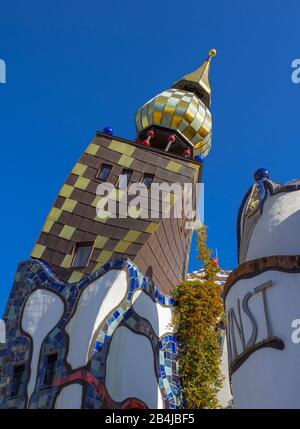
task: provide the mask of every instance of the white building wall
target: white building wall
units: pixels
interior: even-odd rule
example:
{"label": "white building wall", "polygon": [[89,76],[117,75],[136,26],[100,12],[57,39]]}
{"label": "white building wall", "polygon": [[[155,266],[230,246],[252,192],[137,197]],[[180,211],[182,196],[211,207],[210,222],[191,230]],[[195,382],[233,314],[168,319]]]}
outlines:
{"label": "white building wall", "polygon": [[223,341],[223,346],[221,358],[221,364],[220,368],[224,379],[222,388],[220,389],[218,393],[217,398],[220,404],[221,408],[226,408],[231,406],[232,396],[230,385],[229,373],[228,362],[228,358],[227,345],[226,334],[225,337]]}
{"label": "white building wall", "polygon": [[62,299],[58,296],[50,291],[41,289],[37,289],[30,295],[25,304],[21,322],[22,329],[32,338],[33,346],[31,361],[31,368],[30,379],[27,386],[28,404],[35,387],[41,346],[45,338],[56,325],[62,316],[64,311],[64,305]]}
{"label": "white building wall", "polygon": [[[291,339],[293,331],[292,324],[293,319],[300,319],[300,274],[293,274],[275,271],[267,271],[255,277],[238,281],[229,291],[226,300],[226,311],[232,307],[238,315],[237,299],[241,304],[246,293],[253,292],[254,288],[271,280],[273,285],[266,290],[267,303],[272,334],[284,342],[285,347],[283,351],[270,348],[264,348],[256,351],[232,374],[232,381],[234,408],[300,408],[300,374],[299,370],[300,354],[300,344],[295,344]],[[248,304],[258,327],[256,343],[268,338],[262,294],[260,291],[251,297]],[[241,315],[246,344],[250,337],[252,332],[252,326],[249,318],[242,309]],[[236,328],[235,335],[239,355],[242,351],[242,346]]]}
{"label": "white building wall", "polygon": [[62,389],[57,398],[55,404],[55,409],[79,409],[81,408],[82,396],[82,389],[83,391],[82,385],[78,383],[68,385]]}
{"label": "white building wall", "polygon": [[66,331],[69,336],[69,349],[67,359],[73,369],[84,366],[88,360],[88,354],[94,334],[106,318],[124,299],[127,291],[127,283],[126,272],[122,270],[112,270],[107,273],[85,288],[79,300],[76,312],[66,326]]}
{"label": "white building wall", "polygon": [[265,202],[263,208],[263,212],[255,227],[250,240],[246,257],[246,261],[267,256],[280,255],[300,255],[300,242],[299,238],[300,224],[300,191],[285,192],[269,196]]}
{"label": "white building wall", "polygon": [[159,409],[163,408],[162,400],[155,372],[155,367],[153,351],[150,341],[144,335],[137,335],[125,327],[119,327],[113,337],[107,360],[106,377],[106,385],[111,398],[118,402],[121,402],[128,398],[136,398],[142,400],[150,409]]}

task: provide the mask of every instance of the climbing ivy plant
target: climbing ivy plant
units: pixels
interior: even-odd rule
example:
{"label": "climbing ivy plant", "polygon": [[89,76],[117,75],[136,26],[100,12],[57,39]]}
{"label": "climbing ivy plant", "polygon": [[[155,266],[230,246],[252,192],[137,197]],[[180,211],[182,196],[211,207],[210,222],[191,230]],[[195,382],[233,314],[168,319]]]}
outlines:
{"label": "climbing ivy plant", "polygon": [[220,368],[220,349],[218,341],[218,324],[223,318],[223,303],[220,293],[220,287],[213,281],[219,269],[215,260],[211,258],[211,253],[206,244],[207,240],[206,226],[203,226],[197,230],[197,240],[198,256],[204,268],[205,273],[204,280],[184,281],[175,288],[174,296],[177,306],[173,318],[173,323],[177,330],[179,343],[179,370],[182,384],[183,402],[183,407],[190,409],[209,408],[217,408],[219,404],[217,398],[217,392],[222,387],[223,378]]}

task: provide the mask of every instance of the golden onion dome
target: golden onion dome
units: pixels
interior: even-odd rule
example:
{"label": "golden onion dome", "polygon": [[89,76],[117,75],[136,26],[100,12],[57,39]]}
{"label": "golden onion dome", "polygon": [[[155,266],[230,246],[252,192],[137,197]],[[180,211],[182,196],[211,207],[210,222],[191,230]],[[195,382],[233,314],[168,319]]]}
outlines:
{"label": "golden onion dome", "polygon": [[198,155],[207,156],[211,147],[212,121],[211,113],[209,109],[211,91],[209,81],[209,71],[211,58],[216,54],[216,50],[210,50],[208,59],[196,70],[192,73],[185,76],[173,85],[172,88],[164,91],[142,106],[137,112],[135,118],[138,135],[142,135],[147,129],[152,128],[167,130],[177,135],[186,145],[192,149],[194,156]]}

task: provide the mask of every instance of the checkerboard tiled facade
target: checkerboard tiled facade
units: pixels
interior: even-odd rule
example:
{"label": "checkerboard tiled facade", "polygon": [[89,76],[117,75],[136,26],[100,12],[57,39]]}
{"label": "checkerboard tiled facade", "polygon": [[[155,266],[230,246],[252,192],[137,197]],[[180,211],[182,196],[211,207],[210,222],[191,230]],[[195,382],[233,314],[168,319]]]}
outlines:
{"label": "checkerboard tiled facade", "polygon": [[[151,271],[151,276],[158,286],[166,292],[182,280],[187,269],[189,249],[192,231],[185,229],[185,219],[139,218],[114,219],[110,218],[100,219],[97,215],[96,207],[101,198],[95,193],[100,182],[97,178],[97,174],[103,163],[113,166],[108,180],[112,185],[116,185],[124,167],[133,170],[132,183],[139,183],[145,174],[153,174],[155,182],[180,183],[197,183],[201,173],[201,164],[141,146],[135,143],[98,133],[94,140],[87,148],[75,166],[61,189],[44,225],[31,255],[34,258],[42,260],[49,264],[62,279],[71,283],[77,282],[101,267],[105,263],[113,258],[127,257],[136,262],[145,273]],[[93,250],[87,267],[80,269],[72,269],[72,263],[76,243],[93,242]],[[122,191],[118,191],[112,198],[119,199]]]}

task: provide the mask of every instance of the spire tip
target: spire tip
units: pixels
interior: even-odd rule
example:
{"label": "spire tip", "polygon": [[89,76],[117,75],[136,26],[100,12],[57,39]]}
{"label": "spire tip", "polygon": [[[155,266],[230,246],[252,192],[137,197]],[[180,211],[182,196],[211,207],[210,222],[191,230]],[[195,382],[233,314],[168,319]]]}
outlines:
{"label": "spire tip", "polygon": [[209,57],[212,57],[216,56],[217,53],[216,49],[211,49],[209,52]]}

